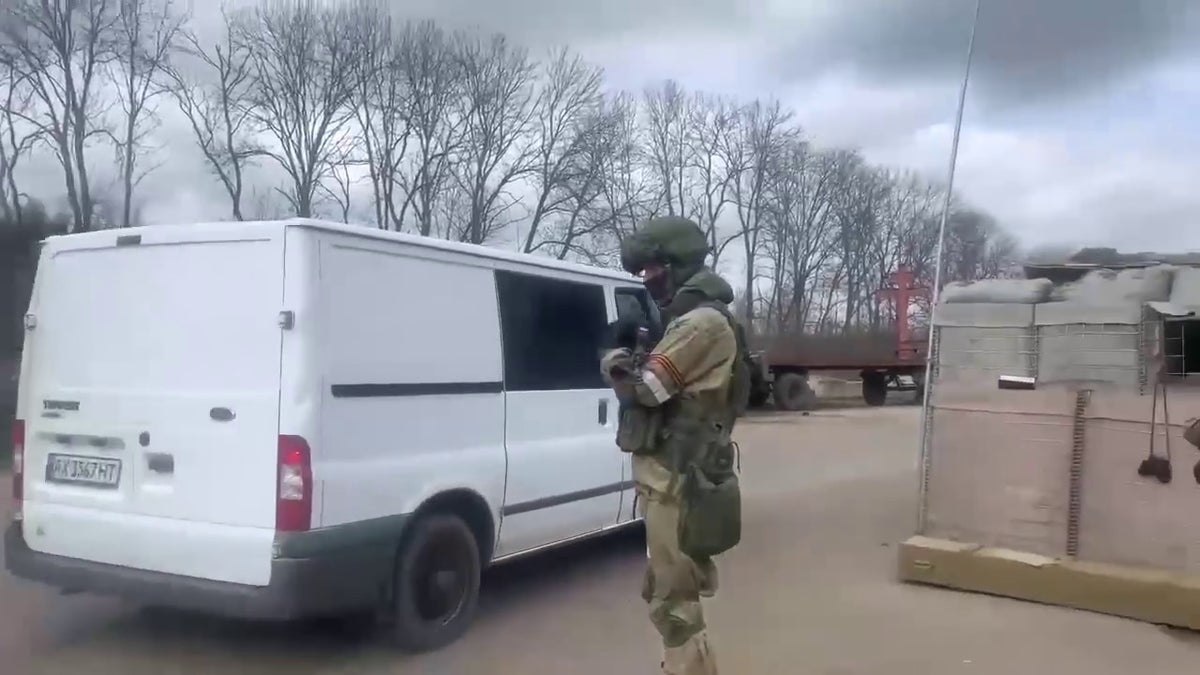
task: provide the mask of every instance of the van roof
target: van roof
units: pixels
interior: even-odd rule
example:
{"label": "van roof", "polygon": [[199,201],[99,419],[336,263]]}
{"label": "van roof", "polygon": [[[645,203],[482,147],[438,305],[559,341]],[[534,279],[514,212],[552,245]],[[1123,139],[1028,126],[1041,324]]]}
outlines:
{"label": "van roof", "polygon": [[279,229],[298,227],[338,233],[368,239],[397,242],[416,246],[460,253],[476,257],[505,261],[611,279],[628,283],[639,283],[635,277],[622,271],[563,261],[531,254],[506,251],[491,247],[405,233],[389,231],[361,225],[350,225],[317,219],[292,218],[279,220],[255,221],[225,221],[179,225],[154,225],[115,230],[103,230],[47,237],[46,243],[59,250],[98,244],[110,245],[113,236],[144,235],[173,233],[193,235],[184,238],[190,239],[199,234],[218,234],[225,237],[267,229]]}

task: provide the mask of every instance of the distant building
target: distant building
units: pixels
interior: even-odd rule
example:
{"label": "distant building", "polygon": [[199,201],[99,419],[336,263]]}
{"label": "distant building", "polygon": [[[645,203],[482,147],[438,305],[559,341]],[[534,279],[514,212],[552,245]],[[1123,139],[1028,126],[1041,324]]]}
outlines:
{"label": "distant building", "polygon": [[1163,264],[1191,267],[1200,267],[1200,252],[1163,253],[1149,252],[1123,253],[1111,248],[1090,247],[1081,249],[1062,262],[1050,262],[1026,263],[1022,265],[1025,278],[1031,279],[1042,278],[1048,279],[1057,285],[1079,280],[1089,272],[1098,269],[1108,269],[1115,270],[1150,267]]}

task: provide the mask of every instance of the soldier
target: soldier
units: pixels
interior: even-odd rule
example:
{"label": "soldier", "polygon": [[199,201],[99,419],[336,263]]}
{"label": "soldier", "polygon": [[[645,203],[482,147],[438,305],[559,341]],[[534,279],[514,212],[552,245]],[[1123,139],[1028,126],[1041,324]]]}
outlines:
{"label": "soldier", "polygon": [[669,217],[651,220],[624,243],[621,262],[628,272],[640,275],[668,323],[662,338],[644,359],[635,359],[629,349],[612,349],[602,359],[602,372],[622,402],[617,437],[618,447],[631,454],[639,507],[647,532],[648,563],[642,593],[664,645],[663,671],[673,675],[716,674],[716,663],[706,633],[700,597],[712,597],[717,589],[717,570],[712,558],[740,541],[740,498],[730,434],[747,391],[749,372],[742,367],[745,347],[741,329],[726,307],[734,299],[730,285],[703,265],[710,246],[697,224],[683,218]]}

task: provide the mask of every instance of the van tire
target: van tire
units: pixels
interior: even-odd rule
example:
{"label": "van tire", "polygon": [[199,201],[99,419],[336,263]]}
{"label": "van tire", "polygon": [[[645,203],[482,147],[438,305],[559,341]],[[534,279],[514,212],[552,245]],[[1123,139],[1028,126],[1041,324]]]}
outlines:
{"label": "van tire", "polygon": [[[469,526],[458,516],[447,513],[434,513],[423,516],[413,524],[397,555],[389,624],[390,641],[401,650],[412,653],[432,651],[454,642],[466,632],[472,622],[477,609],[481,579],[482,565],[477,541]],[[435,568],[446,588],[442,589],[441,597],[435,597]]]}

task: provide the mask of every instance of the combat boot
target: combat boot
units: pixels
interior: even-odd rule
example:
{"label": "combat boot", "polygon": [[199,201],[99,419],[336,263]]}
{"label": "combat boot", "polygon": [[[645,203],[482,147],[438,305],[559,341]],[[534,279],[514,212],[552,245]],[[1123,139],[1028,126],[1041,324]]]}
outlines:
{"label": "combat boot", "polygon": [[702,631],[689,639],[682,645],[665,649],[664,660],[661,665],[663,672],[669,675],[718,675],[715,657],[707,639],[706,632]]}

